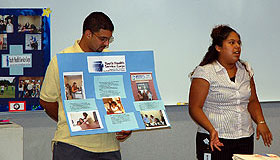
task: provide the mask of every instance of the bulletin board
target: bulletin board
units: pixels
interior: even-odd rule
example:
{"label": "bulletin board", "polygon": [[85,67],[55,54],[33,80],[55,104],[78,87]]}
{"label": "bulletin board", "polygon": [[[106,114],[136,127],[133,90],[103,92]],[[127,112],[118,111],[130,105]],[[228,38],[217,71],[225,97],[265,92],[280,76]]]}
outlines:
{"label": "bulletin board", "polygon": [[30,9],[12,8],[0,8],[0,57],[1,61],[0,74],[0,112],[11,111],[9,112],[35,110],[42,110],[42,108],[39,104],[40,89],[43,81],[44,75],[50,60],[50,8],[34,8]]}

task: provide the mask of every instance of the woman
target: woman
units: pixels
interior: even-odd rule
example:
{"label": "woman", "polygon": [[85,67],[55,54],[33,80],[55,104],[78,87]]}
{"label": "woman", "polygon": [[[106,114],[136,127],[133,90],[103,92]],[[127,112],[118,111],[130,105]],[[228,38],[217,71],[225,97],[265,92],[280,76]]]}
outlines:
{"label": "woman", "polygon": [[137,94],[139,101],[143,101],[143,96],[140,90],[139,90]]}
{"label": "woman", "polygon": [[86,112],[83,113],[84,119],[83,125],[84,124],[86,124],[88,130],[89,129],[93,129],[100,128],[99,122],[97,120],[93,120]]}
{"label": "woman", "polygon": [[257,140],[261,134],[265,146],[270,146],[272,141],[272,135],[265,121],[259,101],[257,97],[253,76],[253,72],[248,63],[243,62],[239,59],[241,51],[241,44],[240,35],[233,29],[225,25],[221,25],[214,28],[211,33],[212,43],[202,61],[191,75],[191,84],[189,98],[189,113],[193,119],[198,125],[198,130],[196,138],[196,151],[198,159],[203,159],[206,150],[211,148],[211,159],[231,160],[234,153],[245,154],[253,154],[254,141],[253,137],[254,131],[252,123],[252,119],[257,124],[256,135]]}
{"label": "woman", "polygon": [[153,100],[152,97],[152,95],[150,91],[148,89],[147,92],[148,100]]}
{"label": "woman", "polygon": [[23,98],[24,87],[23,86],[23,81],[20,81],[19,85],[18,86],[19,98]]}
{"label": "woman", "polygon": [[119,106],[115,101],[112,101],[111,104],[111,109],[113,112],[113,114],[116,114],[123,113],[123,112]]}
{"label": "woman", "polygon": [[78,90],[78,88],[76,82],[73,82],[73,84],[71,90],[72,94],[72,98],[75,99],[76,97],[76,93]]}
{"label": "woman", "polygon": [[8,22],[6,26],[6,32],[9,33],[13,33],[14,28],[12,22],[13,21],[9,18],[8,20],[7,18],[7,22]]}

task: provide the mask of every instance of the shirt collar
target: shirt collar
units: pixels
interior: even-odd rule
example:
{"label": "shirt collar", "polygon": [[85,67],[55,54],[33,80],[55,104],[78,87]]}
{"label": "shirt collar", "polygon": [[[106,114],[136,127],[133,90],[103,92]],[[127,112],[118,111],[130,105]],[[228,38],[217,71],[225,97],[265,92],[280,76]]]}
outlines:
{"label": "shirt collar", "polygon": [[[215,71],[218,72],[223,71],[221,70],[225,69],[217,60],[213,63]],[[236,63],[236,65],[238,69],[244,67],[238,60]]]}
{"label": "shirt collar", "polygon": [[223,71],[221,70],[225,69],[217,60],[213,63],[215,71],[218,72]]}
{"label": "shirt collar", "polygon": [[80,40],[76,40],[73,47],[76,52],[84,52],[81,48],[79,44]]}

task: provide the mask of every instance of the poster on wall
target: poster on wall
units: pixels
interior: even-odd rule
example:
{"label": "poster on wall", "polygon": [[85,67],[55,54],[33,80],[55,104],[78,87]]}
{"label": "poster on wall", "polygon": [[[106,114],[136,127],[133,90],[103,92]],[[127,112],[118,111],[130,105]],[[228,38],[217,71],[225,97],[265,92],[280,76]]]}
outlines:
{"label": "poster on wall", "polygon": [[59,70],[61,94],[65,112],[71,136],[103,133],[116,132],[123,130],[142,130],[149,129],[166,128],[170,126],[163,102],[160,96],[155,75],[153,51],[124,51],[120,52],[84,53],[77,53],[57,54],[57,61]]}
{"label": "poster on wall", "polygon": [[50,60],[50,8],[34,8],[30,9],[26,8],[0,8],[0,62],[1,63],[0,68],[0,112],[10,111],[14,112],[18,111],[41,110],[42,108],[39,104],[39,99],[40,89],[46,69]]}

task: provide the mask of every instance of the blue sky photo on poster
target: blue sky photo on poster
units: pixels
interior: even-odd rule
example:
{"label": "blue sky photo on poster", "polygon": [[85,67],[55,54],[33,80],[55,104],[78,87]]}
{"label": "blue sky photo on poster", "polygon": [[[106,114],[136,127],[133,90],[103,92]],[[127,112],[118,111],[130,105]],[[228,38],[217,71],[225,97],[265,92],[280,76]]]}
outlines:
{"label": "blue sky photo on poster", "polygon": [[77,53],[57,54],[57,59],[59,70],[61,93],[67,120],[71,136],[115,132],[123,130],[140,130],[162,128],[170,126],[163,102],[161,99],[156,80],[154,66],[154,60],[153,51],[124,51],[120,52],[84,53]]}

